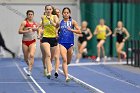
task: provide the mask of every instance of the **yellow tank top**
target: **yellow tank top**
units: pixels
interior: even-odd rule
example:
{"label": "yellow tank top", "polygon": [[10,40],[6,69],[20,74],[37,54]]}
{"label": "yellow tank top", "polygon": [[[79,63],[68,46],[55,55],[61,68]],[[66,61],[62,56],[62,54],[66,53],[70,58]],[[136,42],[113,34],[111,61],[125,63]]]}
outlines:
{"label": "yellow tank top", "polygon": [[[44,30],[43,37],[51,38],[55,38],[56,36],[56,27],[55,27],[51,24],[50,23],[50,22],[44,14],[43,20],[44,19],[43,21],[44,25]],[[54,20],[54,15],[53,15],[49,18],[52,20]]]}
{"label": "yellow tank top", "polygon": [[104,25],[105,26],[98,25],[97,28],[97,39],[104,39],[102,40],[106,39],[106,26]]}

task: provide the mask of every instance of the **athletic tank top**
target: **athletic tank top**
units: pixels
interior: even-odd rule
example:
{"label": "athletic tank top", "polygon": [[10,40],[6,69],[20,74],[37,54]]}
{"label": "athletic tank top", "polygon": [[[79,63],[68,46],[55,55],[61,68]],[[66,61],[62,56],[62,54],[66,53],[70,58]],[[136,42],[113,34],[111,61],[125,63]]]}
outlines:
{"label": "athletic tank top", "polygon": [[60,28],[59,39],[59,43],[69,43],[74,44],[74,33],[73,32],[68,30],[67,28],[70,27],[72,30],[74,28],[72,24],[72,18],[70,18],[66,23],[63,19],[60,23]]}
{"label": "athletic tank top", "polygon": [[[43,19],[44,26],[44,30],[43,37],[51,38],[55,38],[56,36],[56,27],[51,24],[50,23],[50,22],[47,18],[45,14],[43,18],[44,20]],[[54,21],[54,15],[51,15],[50,19],[53,21]]]}
{"label": "athletic tank top", "polygon": [[[21,40],[29,41],[35,39],[35,35],[36,36],[34,31],[32,32],[28,32],[24,34],[23,35],[23,39]],[[29,27],[34,28],[32,27],[36,26],[36,23],[34,21],[31,25],[31,22],[30,24],[28,20],[24,20],[26,21],[25,29],[27,29]]]}
{"label": "athletic tank top", "polygon": [[122,29],[116,28],[115,31],[116,31],[117,41],[122,41],[124,38],[124,34],[123,30],[122,32],[123,28]]}
{"label": "athletic tank top", "polygon": [[105,26],[98,25],[97,28],[97,39],[104,39],[102,40],[106,39],[106,26],[104,25]]}
{"label": "athletic tank top", "polygon": [[79,40],[87,41],[87,36],[88,38],[89,34],[87,30],[86,28],[86,30],[82,30],[82,37],[79,37]]}

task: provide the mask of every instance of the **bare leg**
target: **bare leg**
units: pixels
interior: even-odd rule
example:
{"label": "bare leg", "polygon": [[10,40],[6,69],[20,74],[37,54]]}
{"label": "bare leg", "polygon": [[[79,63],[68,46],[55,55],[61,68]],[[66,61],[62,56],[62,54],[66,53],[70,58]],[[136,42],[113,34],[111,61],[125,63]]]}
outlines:
{"label": "bare leg", "polygon": [[34,63],[34,57],[36,48],[36,44],[34,43],[30,45],[29,48],[29,71],[31,71]]}
{"label": "bare leg", "polygon": [[44,64],[47,64],[47,76],[49,80],[50,78],[52,69],[51,58],[50,44],[46,42],[42,44],[43,46],[43,48],[45,52],[45,59],[44,59],[46,63]]}
{"label": "bare leg", "polygon": [[103,57],[105,57],[105,51],[104,46],[101,46]]}
{"label": "bare leg", "polygon": [[126,54],[122,49],[123,49],[124,45],[123,41],[122,43],[120,43],[118,48],[117,51],[119,54],[123,54],[124,56],[125,59],[127,55]]}
{"label": "bare leg", "polygon": [[59,46],[58,44],[57,46],[53,47],[51,51],[52,56],[51,54],[51,59],[52,61],[54,57],[55,60],[55,78],[59,77],[58,76],[58,71],[60,62],[59,57],[60,53]]}
{"label": "bare leg", "polygon": [[118,61],[121,62],[121,56],[119,52],[117,51],[119,48],[120,45],[117,41],[116,44],[116,49],[118,56]]}
{"label": "bare leg", "polygon": [[81,58],[84,48],[87,46],[87,42],[85,40],[79,47],[77,57],[76,63],[78,63],[80,58]]}
{"label": "bare leg", "polygon": [[[60,51],[63,61],[62,66],[63,70],[66,80],[67,83],[69,81],[68,74],[68,67],[67,63],[68,65],[67,58],[67,50],[64,46],[60,45]],[[71,60],[71,59],[72,58],[68,59]]]}
{"label": "bare leg", "polygon": [[100,61],[100,50],[103,45],[105,41],[106,40],[102,40],[97,44],[98,56],[96,60],[96,61]]}
{"label": "bare leg", "polygon": [[24,56],[24,60],[29,67],[28,56],[29,58],[29,50],[28,46],[27,46],[24,44],[22,44],[22,48]]}
{"label": "bare leg", "polygon": [[45,58],[45,53],[43,48],[42,43],[40,43],[40,47],[42,54],[42,60],[44,69],[46,69],[46,65]]}
{"label": "bare leg", "polygon": [[73,47],[72,47],[68,49],[67,54],[67,64],[70,64],[72,58],[73,52]]}

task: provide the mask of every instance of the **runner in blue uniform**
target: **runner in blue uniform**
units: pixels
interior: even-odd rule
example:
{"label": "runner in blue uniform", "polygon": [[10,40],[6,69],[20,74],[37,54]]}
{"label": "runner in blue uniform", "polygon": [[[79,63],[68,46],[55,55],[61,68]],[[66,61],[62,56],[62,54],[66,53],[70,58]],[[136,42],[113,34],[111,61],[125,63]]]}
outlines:
{"label": "runner in blue uniform", "polygon": [[74,33],[79,34],[81,33],[80,29],[76,21],[74,20],[70,17],[71,11],[68,7],[65,7],[62,11],[63,19],[60,23],[60,30],[59,37],[60,51],[63,61],[62,65],[63,71],[65,75],[66,79],[66,82],[70,81],[70,78],[68,76],[68,66],[66,65],[70,64],[70,63],[72,56],[73,52],[74,38]]}

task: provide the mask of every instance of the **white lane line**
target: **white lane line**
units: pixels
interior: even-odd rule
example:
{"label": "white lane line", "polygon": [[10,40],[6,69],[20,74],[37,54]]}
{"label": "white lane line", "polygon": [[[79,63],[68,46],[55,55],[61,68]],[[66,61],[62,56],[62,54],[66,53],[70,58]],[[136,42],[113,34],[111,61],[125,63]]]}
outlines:
{"label": "white lane line", "polygon": [[[29,76],[30,78],[34,83],[40,90],[42,93],[46,93],[43,89],[36,81],[32,76]],[[26,73],[29,73],[27,71],[27,67],[25,67],[23,68]]]}
{"label": "white lane line", "polygon": [[[19,71],[25,80],[27,80],[27,78],[19,66],[16,62],[14,62]],[[33,91],[35,93],[39,93],[37,91],[29,81],[27,81],[28,84]]]}
{"label": "white lane line", "polygon": [[105,76],[109,78],[114,79],[118,81],[122,82],[135,87],[138,88],[140,88],[140,86],[138,85],[133,84],[127,81],[119,79],[115,77],[102,73],[87,67],[80,67],[86,69],[87,69],[87,70],[95,73],[100,75]]}
{"label": "white lane line", "polygon": [[67,66],[84,66],[97,65],[103,65],[101,64],[106,65],[112,65],[117,64],[115,65],[119,64],[117,65],[122,64],[126,64],[126,62],[101,62],[97,63],[93,62],[88,62],[84,63],[72,63]]}
{"label": "white lane line", "polygon": [[[27,82],[0,82],[0,84],[27,84]],[[37,83],[43,84],[47,84],[47,82],[39,82]],[[34,82],[30,82],[28,83],[33,83],[34,85]]]}
{"label": "white lane line", "polygon": [[[0,82],[0,84],[27,84],[27,82]],[[34,82],[30,82],[28,83],[32,83]]]}
{"label": "white lane line", "polygon": [[[68,75],[69,77],[77,83],[80,84],[89,89],[94,93],[104,93],[104,92],[92,86],[81,80],[69,74]],[[63,72],[60,68],[59,70],[63,75]]]}

